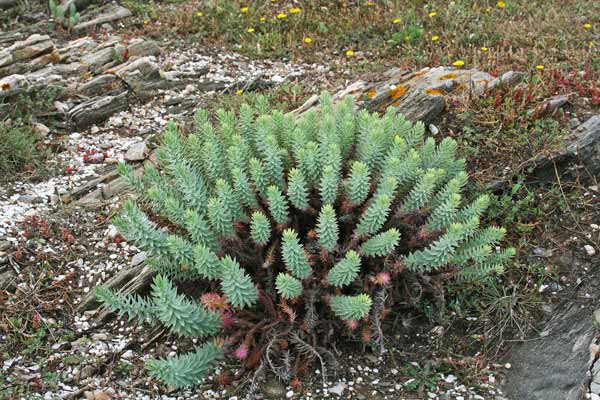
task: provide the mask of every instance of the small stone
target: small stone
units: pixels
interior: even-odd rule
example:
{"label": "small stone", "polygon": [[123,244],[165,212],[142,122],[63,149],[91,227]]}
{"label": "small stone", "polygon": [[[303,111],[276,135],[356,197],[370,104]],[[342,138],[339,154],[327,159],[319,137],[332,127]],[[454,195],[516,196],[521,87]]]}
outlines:
{"label": "small stone", "polygon": [[92,340],[99,341],[107,341],[108,339],[108,335],[105,333],[97,333],[92,335]]}
{"label": "small stone", "polygon": [[509,369],[513,366],[509,363],[507,363],[503,366],[507,369]]}
{"label": "small stone", "polygon": [[133,144],[128,148],[124,157],[128,161],[141,161],[145,159],[148,153],[148,149],[145,142],[139,142]]}
{"label": "small stone", "polygon": [[594,247],[588,244],[589,245],[584,245],[584,249],[589,256],[594,256],[596,253],[596,251]]}
{"label": "small stone", "polygon": [[122,354],[121,358],[126,359],[132,358],[133,356],[133,351],[131,350],[127,350]]}
{"label": "small stone", "polygon": [[286,398],[291,399],[293,397],[294,393],[292,390],[288,391],[286,394]]}
{"label": "small stone", "polygon": [[343,393],[347,386],[346,384],[342,382],[338,382],[336,385],[330,388],[329,387],[329,392],[337,395],[338,396],[342,396]]}
{"label": "small stone", "polygon": [[456,382],[458,378],[455,376],[450,374],[444,378],[444,381],[447,383],[451,383],[449,384]]}
{"label": "small stone", "polygon": [[429,130],[433,136],[435,136],[439,133],[439,129],[433,124],[430,124],[429,126]]}
{"label": "small stone", "polygon": [[43,124],[39,123],[35,123],[33,124],[32,125],[32,130],[37,136],[42,137],[42,138],[47,137],[50,132],[49,128]]}

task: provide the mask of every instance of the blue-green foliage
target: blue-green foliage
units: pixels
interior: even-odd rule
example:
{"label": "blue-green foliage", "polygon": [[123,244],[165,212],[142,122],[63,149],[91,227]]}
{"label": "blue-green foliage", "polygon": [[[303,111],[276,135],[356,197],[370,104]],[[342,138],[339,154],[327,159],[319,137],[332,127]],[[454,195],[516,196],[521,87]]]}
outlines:
{"label": "blue-green foliage", "polygon": [[[159,167],[146,166],[142,171],[120,163],[118,170],[137,195],[138,204],[126,200],[121,215],[112,221],[124,237],[149,254],[146,264],[158,272],[149,296],[128,295],[100,288],[97,297],[120,315],[164,325],[173,334],[199,339],[219,335],[222,328],[220,311],[212,311],[176,289],[173,282],[184,279],[198,283],[197,287],[219,292],[232,312],[262,304],[252,312],[261,312],[271,304],[279,304],[286,314],[277,324],[305,322],[301,330],[312,329],[315,306],[342,319],[366,324],[371,311],[374,273],[385,271],[394,280],[400,279],[389,266],[398,265],[421,274],[436,270],[454,271],[458,280],[476,280],[492,273],[501,273],[515,251],[498,247],[506,232],[501,228],[479,226],[491,199],[483,194],[466,203],[462,193],[468,181],[464,160],[456,159],[457,142],[448,137],[439,142],[426,137],[423,123],[412,123],[389,107],[383,116],[357,109],[351,96],[336,104],[332,96],[324,93],[318,110],[310,110],[298,118],[280,111],[270,112],[268,101],[259,96],[253,106],[243,105],[238,112],[218,110],[214,126],[207,111],[196,113],[196,131],[184,137],[173,122],[168,125],[158,155]],[[224,351],[216,342],[206,344],[185,355],[150,361],[147,365],[152,375],[177,388],[197,384]],[[170,228],[160,228],[156,221],[161,221]]]}

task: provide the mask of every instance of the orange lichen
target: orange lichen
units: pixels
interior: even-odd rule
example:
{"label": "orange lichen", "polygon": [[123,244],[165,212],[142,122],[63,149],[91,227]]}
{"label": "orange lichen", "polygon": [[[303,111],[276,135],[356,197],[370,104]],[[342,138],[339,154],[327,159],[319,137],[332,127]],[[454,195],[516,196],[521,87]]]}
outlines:
{"label": "orange lichen", "polygon": [[458,77],[458,74],[454,73],[449,73],[445,75],[444,75],[439,78],[439,80],[443,81],[446,80],[454,79]]}
{"label": "orange lichen", "polygon": [[366,94],[367,94],[367,95],[370,99],[374,98],[377,94],[377,93],[375,89],[372,89],[368,90]]}
{"label": "orange lichen", "polygon": [[389,95],[392,100],[396,100],[403,96],[406,92],[406,87],[400,85],[393,89],[389,90]]}
{"label": "orange lichen", "polygon": [[400,101],[394,101],[391,105],[395,107],[398,107],[400,105]]}
{"label": "orange lichen", "polygon": [[439,90],[438,89],[428,88],[427,90],[426,88],[426,93],[427,93],[434,96],[440,96],[444,94]]}
{"label": "orange lichen", "polygon": [[1,87],[3,91],[7,91],[11,89],[11,85],[8,83],[3,83]]}

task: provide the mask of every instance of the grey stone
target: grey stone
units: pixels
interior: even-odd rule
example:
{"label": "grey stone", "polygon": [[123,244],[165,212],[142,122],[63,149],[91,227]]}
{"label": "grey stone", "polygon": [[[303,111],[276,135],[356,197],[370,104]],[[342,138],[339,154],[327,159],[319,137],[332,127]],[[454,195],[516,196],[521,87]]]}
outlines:
{"label": "grey stone", "polygon": [[[590,345],[595,335],[595,329],[591,321],[589,309],[573,301],[566,301],[556,308],[543,328],[547,335],[538,337],[537,339],[521,343],[512,348],[508,355],[508,360],[513,367],[507,371],[506,380],[501,388],[503,393],[507,398],[515,400],[578,400],[582,399],[590,382],[589,374],[590,364]],[[596,286],[585,290],[599,290]]]}
{"label": "grey stone", "polygon": [[286,397],[286,390],[284,386],[277,380],[271,378],[262,384],[260,385],[261,393],[266,397],[264,398],[268,399],[278,400]]}
{"label": "grey stone", "polygon": [[124,156],[125,160],[130,161],[142,161],[147,157],[148,153],[148,148],[146,142],[138,142],[131,145],[127,150]]}
{"label": "grey stone", "polygon": [[84,30],[105,23],[110,22],[129,17],[133,15],[131,11],[126,8],[121,6],[117,4],[112,4],[94,18],[88,21],[81,22],[73,27],[73,31],[79,31]]}
{"label": "grey stone", "polygon": [[539,116],[542,115],[551,114],[568,102],[568,95],[559,95],[546,100],[541,103],[534,108],[527,111],[529,116],[535,115]]}

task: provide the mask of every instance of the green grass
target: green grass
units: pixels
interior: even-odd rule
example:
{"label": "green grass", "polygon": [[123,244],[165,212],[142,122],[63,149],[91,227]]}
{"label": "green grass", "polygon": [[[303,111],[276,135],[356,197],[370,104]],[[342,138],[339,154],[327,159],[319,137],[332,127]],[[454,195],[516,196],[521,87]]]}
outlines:
{"label": "green grass", "polygon": [[41,162],[42,153],[38,151],[36,146],[38,139],[33,131],[21,121],[17,122],[0,121],[0,173],[5,174],[11,174],[21,172],[28,168],[33,168]]}

